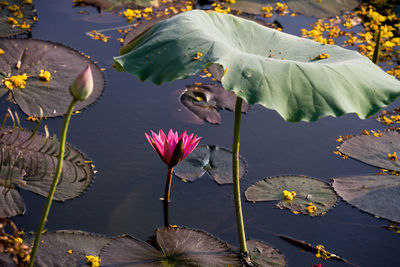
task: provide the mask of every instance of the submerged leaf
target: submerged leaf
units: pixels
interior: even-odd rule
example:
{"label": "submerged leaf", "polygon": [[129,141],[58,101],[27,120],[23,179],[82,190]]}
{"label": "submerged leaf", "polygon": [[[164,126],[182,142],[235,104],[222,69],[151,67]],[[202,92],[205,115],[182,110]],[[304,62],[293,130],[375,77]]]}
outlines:
{"label": "submerged leaf", "polygon": [[[84,231],[64,230],[47,233],[41,235],[41,243],[38,249],[35,261],[35,266],[40,267],[54,266],[55,267],[64,267],[87,266],[86,261],[86,256],[91,255],[99,255],[101,250],[107,243],[111,241],[111,238],[107,238],[103,236],[85,232]],[[34,239],[34,235],[27,239],[27,243],[33,243]]]}
{"label": "submerged leaf", "polygon": [[[78,102],[76,106],[75,110],[80,110],[95,102],[102,93],[104,88],[104,80],[103,75],[97,66],[87,57],[72,49],[62,45],[49,42],[31,39],[0,39],[0,48],[4,50],[4,54],[0,55],[0,77],[4,79],[12,76],[26,74],[27,78],[25,88],[19,88],[15,87],[11,92],[12,96],[23,112],[29,116],[39,116],[39,107],[42,108],[44,117],[50,117],[61,116],[65,114],[72,99],[69,91],[69,87],[78,74],[89,64],[92,70],[94,82],[94,86],[92,94],[87,100]],[[46,71],[50,72],[51,78],[48,82],[38,76]],[[7,89],[3,82],[0,87],[4,93]],[[15,65],[20,62],[17,69]]]}
{"label": "submerged leaf", "polygon": [[155,247],[137,239],[129,236],[125,236],[112,240],[107,246],[102,249],[100,256],[102,261],[102,265],[106,266],[110,265],[113,266],[156,267],[168,266],[173,267],[185,267],[206,266],[211,267],[242,266],[239,256],[230,250],[227,244],[205,232],[198,230],[194,230],[183,228],[164,228],[157,230],[156,235]]}
{"label": "submerged leaf", "polygon": [[25,212],[25,206],[20,195],[16,189],[11,188],[7,188],[0,186],[0,217],[11,217],[22,214]]}
{"label": "submerged leaf", "polygon": [[265,242],[250,239],[246,241],[249,254],[251,262],[256,266],[280,267],[284,267],[287,265],[285,257],[276,249],[272,247],[272,246]]}
{"label": "submerged leaf", "polygon": [[390,157],[394,152],[400,153],[400,133],[396,131],[386,131],[379,135],[376,136],[372,135],[365,135],[355,136],[349,139],[345,140],[339,149],[340,152],[348,156],[374,166],[382,168],[396,171],[400,171],[400,158]]}
{"label": "submerged leaf", "polygon": [[145,7],[154,5],[158,5],[158,0],[81,0],[77,2],[76,6],[77,5],[83,4],[92,5],[106,11],[111,11],[117,8],[132,6]]}
{"label": "submerged leaf", "polygon": [[[344,11],[350,11],[356,8],[359,4],[359,0],[329,0],[325,1],[309,0],[286,0],[286,2],[289,7],[291,11],[301,14],[308,17],[324,18],[331,17],[336,15],[340,15]],[[225,3],[229,1],[223,1],[225,5],[233,9],[240,10],[249,13],[263,15],[262,8],[269,6],[273,8],[276,6],[277,0],[235,0],[235,3]]]}
{"label": "submerged leaf", "polygon": [[320,1],[310,0],[287,0],[286,2],[291,10],[295,12],[303,15],[308,17],[325,18],[331,17],[336,15],[340,15],[342,12],[354,10],[359,4],[360,0],[329,0],[325,1],[325,0]]}
{"label": "submerged leaf", "polygon": [[334,189],[343,200],[360,209],[371,214],[391,220],[391,221],[400,222],[400,177],[395,175],[370,175],[368,176],[360,176],[335,178],[333,184]]}
{"label": "submerged leaf", "polygon": [[[211,175],[216,182],[220,184],[224,184],[233,183],[232,174],[232,152],[226,149],[211,145],[203,145],[197,147],[187,158],[174,168],[175,175],[182,179],[187,180],[192,182],[204,175],[207,171]],[[243,178],[247,170],[246,162],[240,156],[239,161],[239,179]]]}
{"label": "submerged leaf", "polygon": [[[25,0],[9,0],[0,2],[0,37],[8,37],[16,35],[23,34],[30,31],[32,26],[36,22],[37,18],[36,10],[34,9],[33,4],[25,3]],[[3,5],[2,2],[7,3],[9,5]],[[10,7],[15,7],[13,8],[10,11]]]}
{"label": "submerged leaf", "polygon": [[[268,108],[276,110],[287,121],[313,121],[326,116],[337,116],[356,111],[361,118],[368,117],[395,99],[400,95],[400,82],[382,70],[368,59],[357,52],[332,45],[323,45],[314,41],[283,33],[231,15],[196,10],[182,13],[157,24],[131,42],[122,51],[122,55],[114,58],[117,69],[129,72],[144,80],[149,80],[157,84],[189,77],[214,63],[222,65],[227,71],[222,78],[222,86],[229,91],[234,91],[236,95],[244,99],[249,104],[260,104]],[[329,54],[331,58],[313,61],[312,59],[323,53]],[[197,60],[194,59],[198,52],[204,55]]]}
{"label": "submerged leaf", "polygon": [[[47,137],[37,133],[33,135],[31,131],[20,129],[3,128],[0,132],[0,165],[2,177],[0,177],[4,195],[1,196],[0,211],[0,217],[8,217],[23,213],[23,204],[18,193],[14,188],[17,186],[47,197],[53,178],[57,163],[59,141],[54,137]],[[91,166],[79,151],[67,144],[66,147],[63,168],[59,183],[54,195],[54,200],[63,201],[77,197],[82,194],[87,187],[91,184],[93,177],[93,172]],[[9,170],[11,167],[14,174],[10,175]]]}
{"label": "submerged leaf", "polygon": [[[279,176],[275,177],[270,177],[257,182],[248,188],[245,192],[246,199],[249,201],[272,201],[281,200],[276,206],[281,209],[285,208],[290,209],[294,212],[298,212],[312,216],[323,215],[335,205],[338,199],[334,191],[327,183],[311,178],[304,176]],[[295,192],[295,197],[291,200],[285,199],[283,192],[286,190]],[[315,207],[315,209],[309,207]]]}
{"label": "submerged leaf", "polygon": [[[185,106],[199,117],[207,122],[216,124],[220,124],[221,120],[220,115],[218,111],[219,109],[231,111],[235,111],[236,95],[232,92],[227,91],[219,85],[215,84],[193,84],[195,85],[188,86],[184,92],[181,96],[181,103]],[[250,107],[246,102],[243,102],[242,107],[242,112],[246,113]]]}

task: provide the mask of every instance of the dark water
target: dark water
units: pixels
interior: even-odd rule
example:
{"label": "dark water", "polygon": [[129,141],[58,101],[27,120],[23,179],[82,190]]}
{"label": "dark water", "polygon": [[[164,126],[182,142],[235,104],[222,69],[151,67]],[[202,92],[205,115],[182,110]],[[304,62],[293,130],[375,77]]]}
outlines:
{"label": "dark water", "polygon": [[[117,56],[120,45],[116,40],[119,34],[115,31],[105,32],[114,38],[107,43],[93,40],[83,34],[94,29],[102,29],[126,24],[124,19],[111,14],[97,15],[95,8],[72,8],[72,1],[36,0],[39,20],[31,32],[34,38],[62,43],[87,54],[105,68],[106,88],[104,94],[97,103],[71,119],[68,141],[87,155],[95,163],[97,171],[93,185],[79,198],[62,203],[54,203],[46,226],[48,230],[75,229],[111,235],[127,233],[143,239],[154,233],[154,228],[163,226],[161,197],[163,193],[167,169],[145,139],[143,133],[158,129],[194,132],[203,138],[201,144],[214,144],[228,148],[232,146],[233,113],[222,112],[222,124],[218,126],[206,124],[201,125],[185,122],[179,108],[178,100],[174,92],[195,81],[208,81],[198,77],[157,86],[147,82],[143,83],[130,74],[117,72],[112,68],[113,56]],[[247,160],[249,168],[247,175],[242,181],[242,192],[254,182],[270,176],[290,174],[302,174],[328,181],[333,177],[376,173],[377,169],[350,159],[344,160],[332,153],[337,144],[335,140],[339,134],[360,134],[363,129],[381,129],[381,125],[372,119],[361,120],[353,113],[339,118],[327,118],[311,123],[287,123],[275,112],[256,105],[242,118],[241,154]],[[345,264],[333,261],[323,261],[276,237],[273,233],[284,234],[314,244],[323,244],[326,249],[360,266],[400,266],[399,250],[400,236],[383,228],[389,222],[360,211],[340,200],[336,207],[322,217],[313,218],[274,208],[272,203],[244,203],[244,215],[248,237],[266,241],[278,248],[286,256],[289,266],[307,266],[322,262],[322,266],[344,266]],[[233,204],[233,190],[231,186],[219,186],[207,175],[193,183],[185,183],[178,179],[173,180],[170,213],[170,223],[205,230],[233,244],[238,245]],[[16,223],[27,231],[36,230],[45,198],[23,190],[22,195],[27,207],[26,215],[14,218]],[[300,34],[299,29],[313,22],[311,18],[288,18],[279,18],[286,32]],[[51,132],[59,133],[62,122],[61,118],[47,120]],[[81,10],[89,11],[89,15],[77,14]],[[391,108],[398,105],[398,100]]]}

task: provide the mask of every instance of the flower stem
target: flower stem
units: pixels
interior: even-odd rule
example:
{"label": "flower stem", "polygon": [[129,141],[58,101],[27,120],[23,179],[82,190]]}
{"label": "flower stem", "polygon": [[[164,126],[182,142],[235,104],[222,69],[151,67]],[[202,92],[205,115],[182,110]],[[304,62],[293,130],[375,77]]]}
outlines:
{"label": "flower stem", "polygon": [[242,99],[238,96],[236,100],[235,113],[234,129],[233,142],[232,161],[232,165],[234,188],[234,197],[235,201],[236,217],[240,247],[241,252],[245,255],[247,255],[247,247],[246,242],[244,225],[243,218],[241,203],[240,191],[239,172],[239,149],[240,131],[241,117]]}
{"label": "flower stem", "polygon": [[69,107],[65,117],[62,130],[60,139],[59,146],[58,162],[56,172],[54,176],[52,184],[50,188],[46,203],[42,213],[42,215],[36,234],[33,247],[31,252],[30,259],[29,267],[31,267],[34,265],[34,261],[38,247],[40,238],[48,216],[50,209],[52,201],[62,170],[63,161],[64,157],[65,145],[68,127],[69,123],[73,110],[75,106],[78,101],[78,99],[74,97]]}
{"label": "flower stem", "polygon": [[167,227],[169,226],[169,218],[168,209],[170,193],[171,183],[172,181],[173,167],[168,167],[168,172],[167,179],[165,187],[164,198],[164,226]]}

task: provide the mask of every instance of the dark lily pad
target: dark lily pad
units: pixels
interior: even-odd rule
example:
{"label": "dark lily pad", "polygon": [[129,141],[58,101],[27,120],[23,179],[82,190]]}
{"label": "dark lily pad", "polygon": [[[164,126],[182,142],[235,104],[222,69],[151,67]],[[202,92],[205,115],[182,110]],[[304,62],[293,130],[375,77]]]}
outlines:
{"label": "dark lily pad", "polygon": [[158,5],[159,0],[82,0],[84,1],[80,1],[75,5],[79,5],[83,4],[96,6],[102,10],[107,11],[111,11],[117,8],[128,7],[132,6],[139,7],[145,7],[154,5]]}
{"label": "dark lily pad", "polygon": [[[233,111],[235,110],[236,96],[233,92],[227,91],[221,86],[217,84],[195,84],[190,86],[187,86],[184,92],[181,96],[181,103],[185,106],[199,117],[204,120],[210,123],[216,124],[220,124],[221,118],[218,109]],[[243,101],[242,108],[242,112],[246,113],[249,109],[250,105]]]}
{"label": "dark lily pad", "polygon": [[[187,180],[192,182],[204,175],[207,171],[211,175],[216,182],[220,184],[226,184],[233,183],[232,176],[232,151],[212,145],[203,145],[197,147],[187,158],[174,168],[175,175],[182,179]],[[245,160],[240,157],[239,164],[239,175],[240,179],[244,177],[247,168]]]}
{"label": "dark lily pad", "polygon": [[[312,216],[323,215],[336,204],[338,198],[334,191],[327,183],[305,176],[279,176],[275,177],[270,177],[257,182],[248,188],[245,192],[246,199],[249,201],[272,201],[281,200],[276,206],[281,209],[285,208],[290,209],[295,212],[306,214]],[[291,201],[283,198],[283,191],[286,190],[290,192],[295,191],[296,195]],[[317,208],[314,212],[310,212],[306,209],[310,206],[310,203]]]}
{"label": "dark lily pad", "polygon": [[243,267],[238,254],[231,251],[226,243],[223,242],[207,233],[200,230],[195,230],[183,228],[163,228],[156,231],[156,242],[155,247],[137,239],[129,236],[125,236],[112,240],[107,246],[103,248],[100,254],[102,266],[149,267],[153,266],[188,267],[202,266],[213,267],[224,267],[228,266],[233,267]]}
{"label": "dark lily pad", "polygon": [[246,241],[248,250],[250,257],[250,259],[254,266],[258,266],[279,267],[284,267],[287,265],[285,257],[276,249],[267,243],[262,241],[256,240],[250,240],[252,239]]}
{"label": "dark lily pad", "polygon": [[[23,34],[30,31],[32,26],[37,18],[36,10],[34,9],[33,4],[24,4],[24,0],[7,0],[8,5],[0,5],[0,37],[8,37],[16,35]],[[10,11],[8,8],[15,5],[18,6],[18,9],[14,11]],[[12,21],[9,21],[9,18],[11,18]]]}
{"label": "dark lily pad", "polygon": [[367,176],[360,176],[336,178],[334,179],[333,184],[334,189],[343,200],[360,209],[371,214],[391,220],[391,221],[400,222],[400,177],[395,175],[371,175]]}
{"label": "dark lily pad", "polygon": [[[349,11],[354,9],[358,6],[359,2],[358,0],[330,0],[326,1],[306,0],[285,0],[287,4],[292,11],[309,17],[323,18],[330,17],[337,15],[344,11]],[[262,14],[261,8],[266,6],[270,6],[275,7],[277,0],[236,0],[233,4],[224,2],[224,5],[228,6],[231,8],[249,13],[256,14]]]}
{"label": "dark lily pad", "polygon": [[[67,230],[60,231],[52,232],[41,235],[41,241],[44,241],[40,243],[35,262],[35,266],[40,267],[45,267],[49,266],[56,267],[62,267],[89,266],[86,262],[86,256],[92,255],[93,256],[98,256],[101,249],[112,239],[99,235],[81,231]],[[33,245],[34,236],[29,236],[26,242]],[[100,266],[103,266],[102,261]]]}
{"label": "dark lily pad", "polygon": [[[1,196],[0,213],[0,217],[8,217],[23,213],[23,205],[19,193],[14,188],[17,186],[47,197],[49,189],[53,180],[53,176],[56,168],[59,142],[55,137],[47,137],[37,133],[32,136],[32,132],[24,129],[17,129],[5,128],[0,131],[0,153],[1,158],[0,165],[1,171],[7,173],[6,178],[3,178],[2,189],[6,194]],[[77,197],[82,194],[87,187],[91,184],[93,177],[93,173],[90,164],[79,151],[67,144],[64,160],[63,169],[54,197],[58,201],[63,201]],[[15,175],[9,175],[9,168],[15,169]],[[19,171],[23,175],[17,175]]]}
{"label": "dark lily pad", "polygon": [[[89,64],[92,70],[94,81],[94,88],[92,94],[87,100],[77,103],[75,110],[80,110],[89,105],[95,102],[102,93],[104,88],[104,80],[102,72],[99,69],[89,58],[78,52],[62,45],[44,41],[29,39],[0,39],[0,48],[4,50],[4,54],[0,55],[0,78],[7,78],[14,75],[20,75],[26,73],[29,77],[26,81],[26,88],[14,88],[11,92],[12,96],[23,112],[29,116],[39,116],[39,107],[43,108],[43,116],[49,117],[61,116],[65,114],[72,99],[69,90],[69,86],[79,73]],[[40,80],[39,75],[41,70],[45,70],[51,72],[51,81],[46,81]],[[8,91],[2,82],[0,87],[3,92]],[[20,65],[18,69],[16,65]]]}
{"label": "dark lily pad", "polygon": [[23,214],[25,210],[25,206],[20,195],[16,189],[12,188],[6,188],[2,186],[1,185],[0,194],[0,216],[3,217],[12,217],[21,214]]}
{"label": "dark lily pad", "polygon": [[350,11],[355,9],[359,4],[360,0],[330,0],[326,1],[304,0],[286,0],[287,3],[290,9],[297,13],[310,17],[312,16],[318,18],[324,18],[331,17],[336,15],[340,15],[344,11]]}
{"label": "dark lily pad", "polygon": [[[400,136],[399,132],[395,131],[387,131],[379,133],[377,137],[371,134],[369,135],[365,135],[355,136],[349,139],[345,140],[339,149],[340,152],[348,156],[374,166],[391,170],[400,171]],[[389,157],[395,152],[399,153],[399,159],[396,157]]]}

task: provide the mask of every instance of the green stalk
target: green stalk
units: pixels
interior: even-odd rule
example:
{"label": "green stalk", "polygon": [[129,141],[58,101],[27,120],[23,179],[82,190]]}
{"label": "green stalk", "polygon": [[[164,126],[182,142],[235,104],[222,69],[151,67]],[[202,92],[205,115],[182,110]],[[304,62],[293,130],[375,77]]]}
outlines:
{"label": "green stalk", "polygon": [[169,227],[169,202],[171,183],[172,181],[173,167],[168,167],[168,172],[167,179],[165,187],[164,198],[164,227]]}
{"label": "green stalk", "polygon": [[232,168],[233,172],[234,192],[235,205],[236,213],[236,217],[240,247],[241,253],[245,256],[247,256],[247,247],[246,242],[244,225],[243,218],[241,203],[240,191],[239,172],[239,149],[240,131],[241,117],[242,99],[239,97],[237,97],[235,109],[234,133],[233,138]]}
{"label": "green stalk", "polygon": [[55,175],[51,186],[49,192],[45,206],[43,210],[42,215],[36,234],[33,247],[31,252],[30,259],[29,267],[33,267],[34,261],[43,229],[47,220],[51,205],[57,185],[59,181],[60,175],[62,171],[63,160],[64,156],[66,137],[69,123],[73,110],[75,106],[78,101],[78,99],[74,97],[69,107],[64,121],[60,139],[59,148],[58,163]]}

